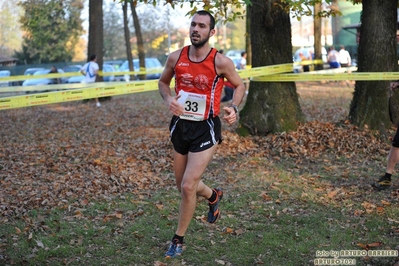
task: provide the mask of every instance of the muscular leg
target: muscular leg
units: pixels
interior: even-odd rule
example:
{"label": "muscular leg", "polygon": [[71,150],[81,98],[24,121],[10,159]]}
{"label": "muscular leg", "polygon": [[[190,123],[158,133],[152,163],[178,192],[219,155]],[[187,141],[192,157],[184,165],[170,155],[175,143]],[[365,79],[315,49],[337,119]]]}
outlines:
{"label": "muscular leg", "polygon": [[175,233],[180,236],[184,236],[187,229],[194,214],[196,205],[196,196],[201,196],[208,198],[212,196],[212,189],[205,185],[200,179],[213,156],[215,150],[217,145],[214,145],[213,147],[204,151],[195,153],[190,152],[186,155],[182,155],[174,151],[174,167],[176,178],[176,184],[181,194],[181,202],[179,210],[179,216],[178,227]]}
{"label": "muscular leg", "polygon": [[388,161],[386,169],[386,173],[392,174],[396,165],[399,161],[399,148],[392,146],[388,156]]}

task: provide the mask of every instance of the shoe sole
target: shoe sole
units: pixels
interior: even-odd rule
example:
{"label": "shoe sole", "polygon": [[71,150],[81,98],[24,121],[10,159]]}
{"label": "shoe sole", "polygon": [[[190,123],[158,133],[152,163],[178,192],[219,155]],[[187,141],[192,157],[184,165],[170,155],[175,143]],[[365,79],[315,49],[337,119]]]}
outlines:
{"label": "shoe sole", "polygon": [[[207,221],[209,222],[207,223],[212,223],[210,224],[216,223],[221,216],[221,213],[219,207],[218,210],[216,211],[218,211],[216,219],[212,222]],[[221,190],[217,190],[217,192],[219,199],[218,197],[219,202],[222,200],[223,196],[223,191]]]}
{"label": "shoe sole", "polygon": [[212,224],[217,222],[221,215],[220,210],[219,212],[215,220],[216,221],[210,222],[208,222]]}
{"label": "shoe sole", "polygon": [[180,254],[176,254],[173,256],[167,255],[166,254],[165,259],[170,259],[174,258],[181,257],[181,253]]}
{"label": "shoe sole", "polygon": [[381,191],[386,190],[391,188],[390,184],[389,186],[382,186],[380,185],[378,186],[374,184],[372,184],[372,187],[376,190]]}

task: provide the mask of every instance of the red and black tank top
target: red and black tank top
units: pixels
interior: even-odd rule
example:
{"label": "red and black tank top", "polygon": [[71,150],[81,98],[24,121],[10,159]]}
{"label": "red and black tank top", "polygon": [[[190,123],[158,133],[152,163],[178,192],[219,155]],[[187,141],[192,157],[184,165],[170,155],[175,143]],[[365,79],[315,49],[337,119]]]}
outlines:
{"label": "red and black tank top", "polygon": [[215,62],[217,51],[216,49],[212,48],[206,58],[200,62],[194,62],[190,60],[189,55],[190,45],[183,48],[174,68],[175,76],[175,91],[177,95],[180,94],[181,96],[179,100],[185,107],[185,113],[180,117],[183,119],[198,121],[205,120],[217,116],[220,111],[220,104],[224,81],[223,77],[219,76],[216,71]]}

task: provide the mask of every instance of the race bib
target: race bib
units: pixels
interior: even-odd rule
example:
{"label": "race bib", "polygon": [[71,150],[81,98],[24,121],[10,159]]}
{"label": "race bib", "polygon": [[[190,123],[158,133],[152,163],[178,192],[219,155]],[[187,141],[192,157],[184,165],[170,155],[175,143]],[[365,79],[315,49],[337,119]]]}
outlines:
{"label": "race bib", "polygon": [[194,121],[203,121],[205,116],[206,104],[206,95],[199,94],[182,91],[180,91],[179,94],[181,96],[178,100],[179,103],[183,105],[185,110],[184,113],[179,117],[182,119]]}

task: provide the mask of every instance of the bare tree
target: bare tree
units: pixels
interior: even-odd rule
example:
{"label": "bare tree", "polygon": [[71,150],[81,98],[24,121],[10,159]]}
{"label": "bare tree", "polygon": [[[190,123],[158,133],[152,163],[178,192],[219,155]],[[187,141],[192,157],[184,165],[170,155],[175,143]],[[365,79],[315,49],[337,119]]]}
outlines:
{"label": "bare tree", "polygon": [[[132,71],[134,71],[133,63],[132,51],[130,40],[130,32],[128,22],[128,15],[127,11],[129,2],[128,0],[124,0],[126,1],[122,2],[123,14],[124,33],[126,46],[126,54],[129,66],[129,70]],[[133,76],[132,77],[131,75],[130,80],[133,80]]]}
{"label": "bare tree", "polygon": [[[138,16],[136,11],[136,7],[137,1],[134,1],[130,0],[131,5],[131,9],[136,36],[137,40],[137,45],[139,61],[140,70],[144,70],[145,68],[145,54],[144,43],[141,31],[141,29]],[[139,79],[145,79],[145,75],[139,75]]]}
{"label": "bare tree", "polygon": [[[320,60],[322,59],[322,55],[321,32],[322,18],[318,15],[321,11],[321,3],[316,3],[314,7],[314,52],[315,58],[316,60]],[[315,66],[316,70],[320,70],[324,68],[322,64],[316,64]]]}
{"label": "bare tree", "polygon": [[[99,66],[100,70],[102,70],[103,60],[103,0],[89,0],[89,34],[88,49],[88,53],[87,58],[90,58],[91,55],[96,54],[97,58],[97,62]],[[102,76],[97,75],[97,81],[102,81]]]}

